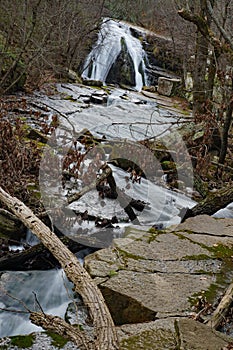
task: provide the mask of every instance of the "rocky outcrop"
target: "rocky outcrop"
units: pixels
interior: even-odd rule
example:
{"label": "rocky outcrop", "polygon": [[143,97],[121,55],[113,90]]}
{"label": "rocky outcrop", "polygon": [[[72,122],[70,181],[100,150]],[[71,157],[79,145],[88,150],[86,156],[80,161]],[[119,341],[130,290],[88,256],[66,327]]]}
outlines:
{"label": "rocky outcrop", "polygon": [[160,35],[151,32],[146,35],[143,41],[143,47],[147,55],[147,70],[149,85],[158,85],[158,77],[176,78],[182,75],[182,71],[183,69],[182,65],[183,55],[182,47],[176,46],[176,49],[174,51],[174,44],[171,38]]}
{"label": "rocky outcrop", "polygon": [[116,60],[113,64],[108,74],[106,79],[106,83],[121,84],[125,85],[134,86],[136,85],[134,68],[134,64],[132,59],[128,51],[126,43],[124,38],[122,38],[121,41],[121,51]]}
{"label": "rocky outcrop", "polygon": [[[165,343],[157,349],[174,348],[171,344],[179,344],[180,348],[187,349],[207,349],[208,347],[204,341],[206,337],[214,343],[211,349],[218,349],[227,344],[223,334],[217,336],[210,328],[190,319],[196,315],[196,309],[197,301],[202,299],[211,304],[215,303],[231,278],[233,264],[231,259],[233,242],[233,219],[227,219],[217,220],[208,216],[190,218],[184,223],[164,231],[151,230],[147,233],[143,230],[131,229],[125,238],[114,240],[113,246],[99,251],[87,257],[85,261],[85,266],[101,289],[116,324],[126,327],[135,327],[125,325],[131,323],[140,323],[151,320],[152,329],[157,328],[158,332],[147,330],[140,331],[132,336],[123,342],[122,349],[150,349],[144,344],[149,344],[154,339],[162,338]],[[201,335],[197,338],[193,336],[194,329]],[[214,342],[218,337],[220,343]],[[140,342],[145,347],[139,347]]]}
{"label": "rocky outcrop", "polygon": [[152,322],[134,325],[125,325],[119,328],[119,333],[121,340],[120,350],[159,350],[172,349],[195,350],[205,350],[209,349],[214,350],[227,349],[227,344],[230,344],[231,338],[226,336],[219,332],[214,331],[210,331],[208,327],[191,319],[185,318],[178,318],[174,319],[170,318],[169,319],[159,320]]}
{"label": "rocky outcrop", "polygon": [[[157,320],[152,322],[124,325],[117,328],[118,335],[120,340],[120,350],[159,350],[172,349],[195,350],[218,350],[229,349],[228,345],[232,339],[219,332],[213,330],[210,332],[208,327],[191,319],[185,318],[168,318],[170,319]],[[0,339],[0,346],[5,349],[14,350],[23,348],[33,350],[44,349],[57,350],[61,349],[66,350],[76,350],[77,348],[74,343],[68,341],[62,337],[50,332],[44,333],[33,333],[29,335],[22,336],[8,337]]]}
{"label": "rocky outcrop", "polygon": [[162,95],[168,96],[169,97],[173,95],[177,94],[178,89],[181,84],[181,80],[179,79],[171,79],[164,77],[159,77],[158,80],[158,85],[157,92]]}

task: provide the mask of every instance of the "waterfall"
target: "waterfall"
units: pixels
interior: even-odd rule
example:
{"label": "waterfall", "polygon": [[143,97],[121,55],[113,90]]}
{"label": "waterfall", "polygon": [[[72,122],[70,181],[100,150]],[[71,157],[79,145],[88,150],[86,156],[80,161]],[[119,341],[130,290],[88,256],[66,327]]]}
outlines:
{"label": "waterfall", "polygon": [[145,65],[144,61],[146,57],[145,51],[143,49],[140,40],[133,36],[132,36],[130,28],[127,24],[110,19],[105,19],[102,25],[99,33],[97,42],[88,56],[85,63],[82,77],[85,79],[98,80],[104,83],[120,83],[121,81],[115,81],[116,75],[120,77],[121,80],[123,76],[123,82],[127,81],[130,85],[134,86],[136,90],[140,91],[145,84],[146,86]]}

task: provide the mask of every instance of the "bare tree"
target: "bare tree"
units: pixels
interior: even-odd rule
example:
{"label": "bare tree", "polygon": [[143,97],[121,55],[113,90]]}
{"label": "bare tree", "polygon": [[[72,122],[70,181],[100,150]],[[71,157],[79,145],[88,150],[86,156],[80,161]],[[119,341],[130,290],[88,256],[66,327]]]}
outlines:
{"label": "bare tree", "polygon": [[[196,8],[192,2],[188,1],[179,9],[178,14],[184,19],[196,25],[197,30],[195,64],[193,77],[194,83],[193,99],[194,107],[193,105],[195,115],[206,113],[206,106],[207,98],[214,108],[214,98],[213,93],[214,85],[216,81],[221,84],[222,104],[214,109],[216,120],[218,115],[222,115],[223,119],[221,127],[222,135],[222,144],[220,153],[219,162],[223,165],[227,153],[228,137],[232,121],[232,98],[233,94],[231,82],[229,88],[229,82],[232,78],[228,72],[231,71],[233,50],[233,39],[230,27],[230,22],[232,25],[232,16],[233,10],[232,1],[229,0],[216,2],[215,0],[201,0],[195,2]],[[209,52],[211,52],[211,58],[209,63]],[[222,108],[225,113],[220,113]]]}
{"label": "bare tree", "polygon": [[0,3],[0,63],[2,68],[0,72],[0,91],[5,92],[10,91],[20,80],[23,76],[27,75],[28,81],[35,84],[41,80],[44,81],[46,75],[45,72],[49,71],[51,76],[61,77],[67,69],[72,69],[78,72],[93,41],[93,37],[98,29],[104,9],[104,0],[71,1],[29,0],[18,0],[11,2],[2,0]]}

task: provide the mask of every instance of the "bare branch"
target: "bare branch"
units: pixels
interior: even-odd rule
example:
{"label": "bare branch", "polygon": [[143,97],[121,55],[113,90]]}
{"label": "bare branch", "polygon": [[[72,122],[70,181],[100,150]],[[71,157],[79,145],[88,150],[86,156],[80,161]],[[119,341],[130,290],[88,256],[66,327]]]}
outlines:
{"label": "bare branch", "polygon": [[[84,303],[88,309],[94,325],[94,348],[100,350],[114,350],[118,349],[118,339],[114,324],[110,313],[106,305],[102,295],[95,283],[87,272],[79,262],[77,258],[45,224],[35,216],[31,210],[15,197],[12,197],[0,187],[0,200],[26,225],[41,241],[50,251],[53,255],[60,263],[65,272],[68,279],[74,283],[74,288],[77,293],[81,295]],[[40,314],[39,319],[43,319],[46,324],[46,319],[44,319],[44,315]],[[32,319],[37,319],[37,314],[33,313]],[[60,320],[56,318],[53,320],[59,324]],[[72,326],[72,332],[75,332],[75,328]],[[48,326],[50,326],[50,322],[48,322]]]}
{"label": "bare branch", "polygon": [[214,14],[213,9],[209,0],[207,0],[207,9],[209,13],[209,14],[223,37],[226,42],[230,47],[233,52],[233,43],[231,38],[227,33],[224,28],[223,28]]}
{"label": "bare branch", "polygon": [[93,341],[88,335],[77,327],[75,327],[71,325],[66,322],[61,318],[60,317],[46,314],[37,312],[32,312],[30,315],[30,320],[35,324],[47,330],[55,332],[72,341],[81,349],[89,350],[93,350],[95,349]]}

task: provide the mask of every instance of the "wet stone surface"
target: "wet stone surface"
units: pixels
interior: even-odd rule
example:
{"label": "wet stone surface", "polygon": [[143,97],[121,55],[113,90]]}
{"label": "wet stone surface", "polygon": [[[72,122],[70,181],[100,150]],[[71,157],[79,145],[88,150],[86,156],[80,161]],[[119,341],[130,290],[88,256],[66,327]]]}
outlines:
{"label": "wet stone surface", "polygon": [[[130,323],[138,323],[148,321],[161,322],[159,332],[153,335],[157,337],[162,334],[168,340],[163,343],[162,338],[159,349],[168,349],[173,348],[171,344],[182,344],[182,349],[205,349],[209,348],[204,340],[207,334],[212,333],[209,338],[210,349],[220,349],[226,342],[230,342],[231,338],[225,338],[224,334],[217,335],[209,328],[191,319],[195,314],[195,307],[197,298],[207,298],[208,302],[215,303],[220,294],[231,280],[232,258],[231,260],[233,242],[232,233],[229,229],[233,224],[233,220],[227,219],[216,222],[217,229],[213,229],[210,236],[211,228],[214,228],[215,219],[207,216],[188,219],[187,223],[162,231],[128,230],[127,238],[114,240],[112,247],[101,250],[87,257],[85,261],[86,268],[98,284],[113,315],[114,320],[118,325]],[[123,349],[131,349],[133,344],[137,344],[137,349],[150,349],[148,344],[152,339],[152,333],[143,331],[138,338],[127,335],[127,340],[123,341]],[[169,327],[169,337],[165,326],[161,325],[166,320],[171,323]],[[193,337],[193,332],[200,333],[200,338]],[[224,237],[218,232],[221,224],[221,232],[225,232]],[[215,342],[212,348],[212,341]]]}

